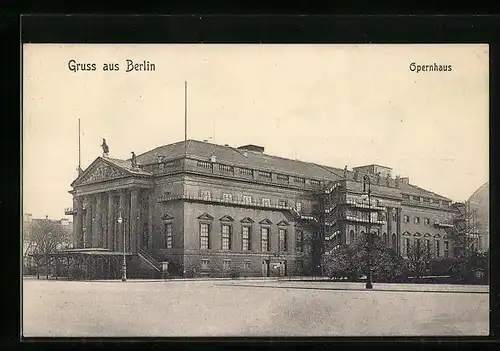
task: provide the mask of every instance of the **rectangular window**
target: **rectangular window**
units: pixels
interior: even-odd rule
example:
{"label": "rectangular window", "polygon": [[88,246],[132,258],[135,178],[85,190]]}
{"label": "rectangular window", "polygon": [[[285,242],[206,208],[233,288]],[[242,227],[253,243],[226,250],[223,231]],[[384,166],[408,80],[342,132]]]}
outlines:
{"label": "rectangular window", "polygon": [[289,176],[280,174],[276,174],[278,175],[276,176],[278,181],[287,182],[289,181]]}
{"label": "rectangular window", "polygon": [[205,223],[201,223],[200,226],[200,248],[203,249],[208,249],[210,248],[209,243],[209,234],[210,228],[209,224]]}
{"label": "rectangular window", "polygon": [[297,248],[299,252],[303,252],[304,250],[304,236],[303,231],[297,231],[296,236],[297,234]]}
{"label": "rectangular window", "polygon": [[210,261],[207,259],[202,259],[201,262],[201,269],[203,270],[207,270],[209,269],[209,265]]}
{"label": "rectangular window", "polygon": [[419,217],[415,217],[414,219],[414,223],[417,224],[421,223],[420,222],[420,218]]}
{"label": "rectangular window", "polygon": [[424,220],[424,224],[426,225],[430,225],[430,219],[429,218],[425,218]]}
{"label": "rectangular window", "polygon": [[410,240],[409,238],[405,238],[405,252],[408,257],[410,250]]}
{"label": "rectangular window", "polygon": [[417,238],[415,241],[416,247],[417,252],[420,252],[420,239]]}
{"label": "rectangular window", "polygon": [[253,175],[253,171],[251,169],[245,168],[240,168],[239,170],[240,174],[244,175],[251,176]]}
{"label": "rectangular window", "polygon": [[267,172],[259,171],[258,174],[259,178],[261,178],[267,180],[271,180],[272,176],[271,178],[271,173]]}
{"label": "rectangular window", "polygon": [[243,260],[243,269],[248,270],[250,270],[250,262],[249,260],[245,260],[244,262]]}
{"label": "rectangular window", "polygon": [[202,190],[201,193],[201,198],[204,200],[211,200],[211,193],[210,191]]}
{"label": "rectangular window", "polygon": [[435,240],[435,241],[436,257],[440,257],[440,242],[439,240]]}
{"label": "rectangular window", "polygon": [[287,242],[287,233],[286,229],[281,229],[280,227],[279,232],[279,243],[280,251],[286,252],[288,247]]}
{"label": "rectangular window", "polygon": [[397,221],[397,216],[394,212],[394,214],[392,214],[392,221],[395,222]]}
{"label": "rectangular window", "polygon": [[311,179],[310,182],[311,185],[316,186],[320,186],[320,184],[321,184],[319,180],[317,180]]}
{"label": "rectangular window", "polygon": [[301,202],[297,202],[296,205],[296,209],[298,213],[299,211],[299,214],[302,210],[302,204]]}
{"label": "rectangular window", "polygon": [[296,183],[304,184],[305,182],[305,178],[296,177],[292,177],[293,182]]}
{"label": "rectangular window", "polygon": [[261,201],[262,205],[265,206],[270,206],[271,204],[271,200],[268,198],[262,198]]}
{"label": "rectangular window", "polygon": [[173,248],[172,247],[172,225],[171,223],[167,223],[164,225],[165,239],[165,244],[167,249]]}
{"label": "rectangular window", "polygon": [[404,221],[405,223],[409,223],[410,219],[409,216],[405,215],[404,216]]}
{"label": "rectangular window", "polygon": [[243,198],[243,203],[246,204],[252,204],[252,197],[248,195],[243,195],[242,200]]}
{"label": "rectangular window", "polygon": [[212,168],[212,164],[210,162],[202,161],[198,161],[197,164],[197,166],[201,168],[205,168],[209,169]]}
{"label": "rectangular window", "polygon": [[223,201],[226,202],[231,202],[232,200],[232,194],[224,193],[223,196]]}
{"label": "rectangular window", "polygon": [[449,241],[444,241],[444,257],[449,257]]}
{"label": "rectangular window", "polygon": [[250,251],[251,249],[250,231],[250,227],[248,226],[243,226],[242,229],[242,250],[245,251]]}
{"label": "rectangular window", "polygon": [[429,204],[430,200],[429,198],[428,198],[423,198],[423,202],[428,202]]}
{"label": "rectangular window", "polygon": [[230,266],[231,260],[227,259],[224,259],[223,262],[223,270],[229,270],[230,268]]}
{"label": "rectangular window", "polygon": [[219,170],[225,172],[233,173],[233,169],[234,170],[232,166],[225,165],[221,164],[219,164]]}
{"label": "rectangular window", "polygon": [[222,232],[222,250],[231,250],[231,229],[230,225],[223,224],[221,232]]}
{"label": "rectangular window", "polygon": [[279,200],[279,206],[282,207],[286,207],[287,205],[287,201],[285,200]]}
{"label": "rectangular window", "polygon": [[426,251],[427,255],[430,255],[431,253],[431,249],[430,240],[428,239],[426,239]]}
{"label": "rectangular window", "polygon": [[261,251],[269,251],[269,228],[261,228]]}

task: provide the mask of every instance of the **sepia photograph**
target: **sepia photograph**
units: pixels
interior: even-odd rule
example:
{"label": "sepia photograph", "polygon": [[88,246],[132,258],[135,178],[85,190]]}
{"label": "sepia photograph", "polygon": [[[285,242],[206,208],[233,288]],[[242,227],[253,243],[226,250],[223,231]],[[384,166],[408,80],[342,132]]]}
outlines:
{"label": "sepia photograph", "polygon": [[488,336],[490,332],[489,241],[489,46],[482,44],[27,44],[22,47],[22,191],[21,328],[23,337],[253,337]]}

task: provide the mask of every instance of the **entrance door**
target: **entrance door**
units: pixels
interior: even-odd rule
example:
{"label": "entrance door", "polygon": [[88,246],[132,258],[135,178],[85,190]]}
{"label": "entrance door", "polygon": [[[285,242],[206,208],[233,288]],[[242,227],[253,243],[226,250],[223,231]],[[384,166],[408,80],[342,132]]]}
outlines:
{"label": "entrance door", "polygon": [[286,276],[287,274],[287,261],[284,261],[280,262],[280,276]]}
{"label": "entrance door", "polygon": [[261,267],[262,272],[262,276],[267,277],[269,277],[270,271],[270,261],[268,260],[263,260],[262,263],[262,269]]}

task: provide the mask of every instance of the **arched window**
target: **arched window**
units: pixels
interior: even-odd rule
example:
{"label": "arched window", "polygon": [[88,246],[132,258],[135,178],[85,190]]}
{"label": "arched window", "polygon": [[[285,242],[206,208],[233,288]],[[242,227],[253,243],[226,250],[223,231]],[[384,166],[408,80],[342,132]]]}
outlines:
{"label": "arched window", "polygon": [[350,239],[350,243],[353,243],[355,240],[355,234],[353,230],[351,230],[349,235]]}
{"label": "arched window", "polygon": [[383,242],[386,243],[387,243],[387,235],[384,231],[383,236]]}
{"label": "arched window", "polygon": [[392,236],[392,240],[391,245],[393,250],[397,250],[397,237],[395,233],[393,233]]}

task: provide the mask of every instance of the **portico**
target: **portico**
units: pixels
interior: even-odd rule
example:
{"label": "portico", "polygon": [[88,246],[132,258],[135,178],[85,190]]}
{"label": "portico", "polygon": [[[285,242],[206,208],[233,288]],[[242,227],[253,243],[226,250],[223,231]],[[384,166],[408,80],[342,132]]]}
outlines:
{"label": "portico", "polygon": [[[152,191],[152,185],[147,173],[132,168],[128,169],[121,164],[117,165],[114,161],[106,158],[98,158],[73,184],[74,209],[73,213],[75,226],[74,237],[74,248],[78,249],[87,248],[98,248],[116,252],[123,251],[123,237],[126,241],[125,246],[126,250],[135,253],[139,248],[150,252],[152,245],[152,226],[150,222],[153,210]],[[119,213],[124,220],[122,224],[118,224]]]}

